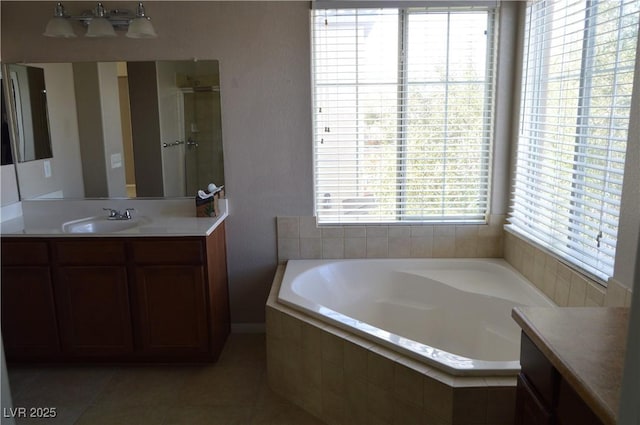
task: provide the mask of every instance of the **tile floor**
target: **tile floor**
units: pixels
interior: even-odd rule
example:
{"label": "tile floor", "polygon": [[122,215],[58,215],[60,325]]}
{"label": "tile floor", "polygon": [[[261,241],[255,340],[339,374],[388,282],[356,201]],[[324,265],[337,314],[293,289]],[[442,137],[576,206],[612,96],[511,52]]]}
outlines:
{"label": "tile floor", "polygon": [[53,419],[18,419],[18,425],[36,424],[47,425],[200,425],[322,425],[320,421],[282,398],[268,388],[266,372],[265,334],[231,334],[218,362],[208,366],[171,366],[149,365],[141,366],[43,367],[9,366],[9,377],[14,407],[56,407],[57,417]]}

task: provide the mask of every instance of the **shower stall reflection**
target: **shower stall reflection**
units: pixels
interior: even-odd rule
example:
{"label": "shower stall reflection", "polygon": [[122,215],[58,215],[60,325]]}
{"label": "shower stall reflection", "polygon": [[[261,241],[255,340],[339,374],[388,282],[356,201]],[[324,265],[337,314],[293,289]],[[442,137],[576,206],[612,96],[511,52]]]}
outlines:
{"label": "shower stall reflection", "polygon": [[[209,183],[224,185],[219,76],[218,61],[158,61],[153,64],[128,62],[129,90],[131,98],[133,141],[133,152],[135,160],[135,180],[136,196],[163,196],[167,197],[194,196],[199,189],[205,189]],[[142,67],[154,67],[157,84],[157,100],[158,134],[155,142],[150,140],[156,147],[159,138],[162,168],[160,177],[149,182],[150,172],[156,172],[160,170],[138,170],[141,166],[147,168],[148,151],[143,152],[141,142],[150,137],[148,123],[153,120],[148,119],[149,107],[138,107],[137,103],[148,103],[148,91],[139,89],[135,86],[149,84]],[[160,180],[162,188],[151,187]],[[136,131],[136,127],[140,127],[140,131]],[[145,184],[141,179],[147,179]]]}
{"label": "shower stall reflection", "polygon": [[[190,79],[193,83],[191,87],[181,87],[183,120],[185,163],[185,181],[186,193],[190,195],[207,186],[211,182],[221,186],[224,178],[222,163],[223,159],[221,138],[220,105],[220,90],[218,85],[200,85],[200,80]],[[214,80],[211,75],[207,80]]]}

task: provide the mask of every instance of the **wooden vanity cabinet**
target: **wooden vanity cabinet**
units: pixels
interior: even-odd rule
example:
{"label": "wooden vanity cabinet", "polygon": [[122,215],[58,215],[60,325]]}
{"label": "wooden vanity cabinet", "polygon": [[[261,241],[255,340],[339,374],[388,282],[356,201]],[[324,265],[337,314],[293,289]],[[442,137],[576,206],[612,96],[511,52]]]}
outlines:
{"label": "wooden vanity cabinet", "polygon": [[52,282],[49,264],[50,260],[48,244],[45,240],[31,239],[27,241],[8,242],[3,240],[1,250],[2,271],[0,279],[1,291],[1,313],[2,335],[5,353],[9,359],[13,356],[27,359],[34,358],[57,358],[60,354],[60,349]]}
{"label": "wooden vanity cabinet", "polygon": [[553,425],[552,419],[555,399],[560,377],[557,371],[543,354],[526,335],[522,332],[521,343],[521,372],[518,376],[516,398],[516,425]]}
{"label": "wooden vanity cabinet", "polygon": [[517,381],[515,425],[603,425],[598,418],[545,356],[523,331],[521,338],[521,371]]}
{"label": "wooden vanity cabinet", "polygon": [[11,361],[212,361],[218,358],[230,329],[229,316],[224,222],[208,237],[160,237],[126,238],[63,237],[42,239],[2,238],[2,329],[7,359]]}

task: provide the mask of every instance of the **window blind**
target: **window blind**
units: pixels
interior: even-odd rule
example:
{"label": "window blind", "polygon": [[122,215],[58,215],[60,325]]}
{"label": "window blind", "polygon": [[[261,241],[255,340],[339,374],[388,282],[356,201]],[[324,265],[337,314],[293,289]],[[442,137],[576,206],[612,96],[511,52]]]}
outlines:
{"label": "window blind", "polygon": [[595,0],[562,1],[535,1],[527,4],[522,87],[523,88],[515,183],[510,221],[514,230],[541,244],[569,262],[604,280],[613,274],[634,68],[640,0],[601,1]]}
{"label": "window blind", "polygon": [[368,223],[414,221],[460,222],[484,220],[487,212],[493,111],[494,10],[486,7],[468,8],[368,9],[329,9],[312,11],[312,44],[315,202],[318,223]]}

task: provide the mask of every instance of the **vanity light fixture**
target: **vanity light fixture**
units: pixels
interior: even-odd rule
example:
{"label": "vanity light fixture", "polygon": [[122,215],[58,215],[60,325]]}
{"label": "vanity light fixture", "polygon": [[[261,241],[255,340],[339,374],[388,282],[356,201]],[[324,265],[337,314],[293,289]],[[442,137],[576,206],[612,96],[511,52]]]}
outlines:
{"label": "vanity light fixture", "polygon": [[49,21],[43,34],[48,37],[67,38],[77,37],[71,25],[71,21],[80,21],[87,29],[85,37],[116,37],[116,30],[127,30],[126,36],[130,38],[155,38],[157,35],[150,19],[146,14],[142,1],[137,4],[135,14],[126,9],[106,9],[100,1],[93,11],[84,11],[81,15],[75,16],[67,15],[61,2],[58,2],[54,9],[54,15]]}

